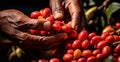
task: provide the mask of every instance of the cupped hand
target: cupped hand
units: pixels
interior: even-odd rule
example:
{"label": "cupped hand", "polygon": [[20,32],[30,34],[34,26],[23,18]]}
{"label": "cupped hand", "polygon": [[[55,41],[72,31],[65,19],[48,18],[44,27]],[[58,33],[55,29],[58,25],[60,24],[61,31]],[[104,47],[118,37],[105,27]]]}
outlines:
{"label": "cupped hand", "polygon": [[[40,50],[45,49],[50,49],[60,45],[63,41],[63,40],[67,39],[67,34],[65,33],[61,33],[53,34],[49,36],[45,36],[33,35],[28,33],[27,30],[33,28],[31,29],[45,30],[43,29],[49,30],[51,27],[51,23],[47,21],[43,20],[45,19],[40,19],[43,21],[39,21],[36,19],[32,19],[25,15],[25,14],[18,10],[13,9],[10,9],[6,10],[0,11],[0,30],[7,34],[9,37],[10,38],[14,38],[9,40],[11,40],[11,41],[19,43],[19,47],[20,46],[24,49],[42,49]],[[17,40],[14,40],[15,39]]]}

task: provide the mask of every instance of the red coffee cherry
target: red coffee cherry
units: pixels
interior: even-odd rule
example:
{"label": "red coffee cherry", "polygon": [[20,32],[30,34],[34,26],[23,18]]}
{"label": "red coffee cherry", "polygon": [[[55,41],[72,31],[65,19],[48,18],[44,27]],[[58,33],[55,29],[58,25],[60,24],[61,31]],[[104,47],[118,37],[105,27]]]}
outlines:
{"label": "red coffee cherry", "polygon": [[82,42],[82,47],[83,49],[87,49],[89,46],[89,41],[87,39]]}
{"label": "red coffee cherry", "polygon": [[82,54],[80,55],[86,58],[91,56],[92,55],[92,51],[90,50],[83,50]]}
{"label": "red coffee cherry", "polygon": [[87,62],[95,62],[96,59],[95,56],[91,56],[87,58]]}
{"label": "red coffee cherry", "polygon": [[72,43],[72,47],[75,49],[79,49],[81,46],[81,41],[77,39],[73,41],[75,42]]}
{"label": "red coffee cherry", "polygon": [[113,35],[114,41],[115,42],[119,41],[120,39],[118,35]]}
{"label": "red coffee cherry", "polygon": [[68,49],[67,52],[67,54],[73,54],[74,52],[74,50],[72,49]]}
{"label": "red coffee cherry", "polygon": [[69,62],[73,59],[73,55],[71,54],[64,54],[63,59],[65,62]]}
{"label": "red coffee cherry", "polygon": [[120,54],[120,44],[118,44],[114,50],[114,53],[119,54]]}
{"label": "red coffee cherry", "polygon": [[31,11],[30,17],[33,18],[39,18],[37,17],[41,15],[39,11],[33,11],[32,13]]}
{"label": "red coffee cherry", "polygon": [[105,38],[105,42],[108,44],[110,44],[114,42],[114,37],[111,35],[110,35]]}
{"label": "red coffee cherry", "polygon": [[85,40],[87,38],[88,34],[89,33],[85,30],[82,30],[78,35],[78,39],[81,41]]}
{"label": "red coffee cherry", "polygon": [[75,39],[73,38],[77,38],[78,34],[76,30],[70,30],[69,35],[69,37]]}
{"label": "red coffee cherry", "polygon": [[120,22],[117,22],[115,25],[115,26],[118,30],[120,27]]}
{"label": "red coffee cherry", "polygon": [[50,62],[59,62],[61,61],[57,58],[52,58],[51,57]]}
{"label": "red coffee cherry", "polygon": [[100,53],[100,50],[97,49],[93,51],[92,54],[95,56]]}
{"label": "red coffee cherry", "polygon": [[104,48],[103,46],[102,53],[104,56],[107,56],[111,54],[111,50],[110,46],[105,46]]}
{"label": "red coffee cherry", "polygon": [[91,46],[92,45],[96,45],[98,42],[99,44],[99,42],[101,39],[101,37],[97,35],[93,37],[92,38],[90,41]]}
{"label": "red coffee cherry", "polygon": [[96,59],[99,60],[103,59],[104,57],[105,56],[101,53],[100,53],[96,55]]}
{"label": "red coffee cherry", "polygon": [[52,11],[48,8],[47,8],[43,9],[43,10],[41,15],[45,18],[49,16],[50,16],[51,12]]}
{"label": "red coffee cherry", "polygon": [[102,32],[101,38],[104,40],[109,34],[109,32],[104,32],[103,34]]}
{"label": "red coffee cherry", "polygon": [[103,40],[101,41],[97,44],[97,49],[101,50],[101,49],[107,45],[107,43]]}
{"label": "red coffee cherry", "polygon": [[61,27],[62,31],[68,33],[69,33],[71,29],[68,25],[65,25]]}
{"label": "red coffee cherry", "polygon": [[86,62],[86,59],[84,58],[80,58],[76,61],[79,62]]}
{"label": "red coffee cherry", "polygon": [[95,34],[97,33],[93,32],[88,35],[89,39],[93,39],[91,38],[97,35]]}

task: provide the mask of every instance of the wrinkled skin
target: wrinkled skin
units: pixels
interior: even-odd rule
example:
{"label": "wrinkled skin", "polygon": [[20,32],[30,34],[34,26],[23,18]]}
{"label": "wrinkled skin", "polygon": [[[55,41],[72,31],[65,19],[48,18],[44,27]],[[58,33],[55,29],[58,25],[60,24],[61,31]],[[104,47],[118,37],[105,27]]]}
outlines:
{"label": "wrinkled skin", "polygon": [[[27,33],[27,30],[31,28],[34,29],[45,30],[43,29],[49,30],[51,25],[50,22],[49,22],[45,20],[39,21],[36,19],[32,19],[27,16],[23,13],[17,10],[13,9],[10,9],[6,10],[0,11],[0,30],[7,34],[9,37],[14,38],[10,41],[14,41],[16,42],[24,49],[41,49],[39,50],[49,49],[53,48],[55,46],[59,46],[59,44],[61,44],[63,40],[65,40],[67,38],[67,34],[65,33],[52,34],[51,36],[40,36],[34,35]],[[15,38],[16,40],[16,41],[14,40]]]}
{"label": "wrinkled skin", "polygon": [[[0,31],[2,31],[7,35],[8,35],[10,40],[14,42],[11,43],[19,44],[20,47],[24,49],[39,49],[43,51],[43,55],[47,56],[51,55],[52,51],[52,49],[54,49],[54,47],[59,46],[62,42],[64,40],[67,38],[67,34],[65,33],[52,34],[51,36],[42,36],[32,35],[26,32],[27,30],[31,28],[34,29],[44,30],[44,29],[48,30],[51,28],[47,26],[51,26],[49,22],[46,23],[46,20],[38,21],[36,20],[38,19],[32,19],[27,16],[21,12],[17,10],[13,9],[8,9],[10,10],[6,10],[0,11]],[[81,29],[81,27],[85,26],[86,20],[85,18],[83,9],[82,4],[82,0],[50,0],[50,6],[55,19],[67,19],[69,19],[64,21],[65,22],[69,23],[70,22],[72,28],[78,31],[78,33]],[[56,48],[55,48],[56,51],[58,49]],[[70,21],[69,18],[70,18],[71,18]],[[27,50],[28,52],[30,51],[28,50]],[[69,17],[66,17],[67,16]],[[51,54],[48,54],[49,53]]]}
{"label": "wrinkled skin", "polygon": [[[52,10],[52,14],[53,13],[55,19],[60,19],[64,18],[62,19],[66,18],[64,19],[68,18],[67,19],[71,18],[72,19],[68,21],[66,19],[65,22],[67,21],[67,24],[68,22],[72,22],[70,23],[72,28],[78,31],[79,31],[82,29],[80,28],[86,25],[86,21],[83,8],[82,0],[50,0],[50,6]],[[70,15],[70,17],[65,17],[69,15]],[[68,11],[69,13],[70,14],[67,13]]]}

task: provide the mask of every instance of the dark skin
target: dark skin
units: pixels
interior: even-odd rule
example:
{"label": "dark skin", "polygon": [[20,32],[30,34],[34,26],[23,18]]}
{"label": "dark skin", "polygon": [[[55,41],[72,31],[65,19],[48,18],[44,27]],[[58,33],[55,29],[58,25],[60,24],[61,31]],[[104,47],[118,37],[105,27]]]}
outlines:
{"label": "dark skin", "polygon": [[[34,29],[38,29],[40,30],[47,29],[47,30],[51,28],[49,27],[46,28],[47,25],[51,26],[50,22],[43,21],[39,21],[36,19],[32,19],[25,15],[21,12],[17,10],[13,9],[8,9],[10,10],[6,10],[0,11],[0,21],[1,19],[0,23],[0,27],[1,25],[0,29],[7,34],[12,37],[19,40],[18,43],[20,43],[24,46],[27,46],[28,48],[32,48],[44,49],[48,49],[54,47],[52,46],[56,46],[60,44],[62,40],[66,39],[67,34],[65,33],[59,33],[54,35],[48,36],[42,36],[32,35],[26,32],[23,32],[24,29],[24,31],[31,28]],[[43,48],[44,45],[45,48]],[[42,45],[42,48],[41,47]]]}
{"label": "dark skin", "polygon": [[[20,47],[24,49],[32,49],[47,50],[55,48],[53,47],[58,47],[62,42],[63,41],[67,39],[68,35],[65,33],[61,33],[53,34],[50,36],[39,36],[30,34],[26,32],[27,30],[33,28],[31,29],[48,30],[52,27],[51,26],[50,22],[45,21],[47,20],[41,19],[41,21],[39,21],[36,19],[32,19],[25,15],[25,14],[18,10],[13,9],[9,9],[7,10],[0,11],[0,30],[7,34],[8,35],[12,38],[17,39],[16,43],[20,44]],[[50,0],[50,6],[55,19],[64,19],[65,16],[63,15],[67,14],[63,12],[69,12],[71,18],[72,19],[66,22],[68,23],[70,22],[72,28],[78,31],[78,33],[81,29],[81,27],[85,26],[86,21],[85,18],[81,0]],[[57,4],[54,4],[55,3]]]}
{"label": "dark skin", "polygon": [[[83,28],[86,24],[86,21],[83,8],[82,0],[50,0],[50,6],[52,10],[52,12],[54,16],[55,19],[66,19],[66,16],[70,15],[70,17],[67,17],[67,19],[72,18],[69,20],[64,20],[64,22],[69,23],[70,22],[71,27],[79,32],[80,32],[82,26]],[[67,12],[69,13],[66,13]]]}

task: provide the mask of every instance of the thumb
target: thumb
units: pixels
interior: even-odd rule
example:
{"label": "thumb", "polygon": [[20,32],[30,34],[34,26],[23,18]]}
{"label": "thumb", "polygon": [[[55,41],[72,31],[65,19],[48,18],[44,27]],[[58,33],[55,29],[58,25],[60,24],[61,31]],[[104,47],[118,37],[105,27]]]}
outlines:
{"label": "thumb", "polygon": [[61,4],[61,0],[50,0],[50,6],[52,10],[53,15],[55,19],[62,19],[64,15],[63,8]]}

